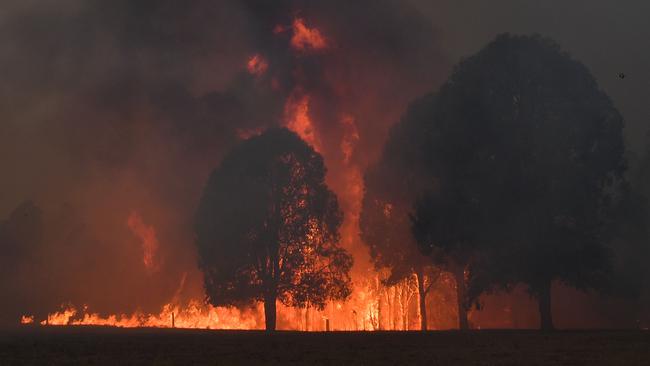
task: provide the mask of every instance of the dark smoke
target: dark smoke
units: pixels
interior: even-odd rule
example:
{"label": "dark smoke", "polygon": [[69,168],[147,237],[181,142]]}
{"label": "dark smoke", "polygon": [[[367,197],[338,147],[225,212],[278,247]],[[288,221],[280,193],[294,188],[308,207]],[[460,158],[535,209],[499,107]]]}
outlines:
{"label": "dark smoke", "polygon": [[[626,137],[632,150],[643,151],[649,129],[650,107],[647,102],[647,96],[650,92],[650,48],[643,46],[650,35],[646,14],[650,13],[650,3],[642,0],[623,0],[613,3],[607,0],[575,0],[571,1],[555,0],[504,0],[496,2],[484,2],[472,0],[409,0],[441,29],[444,49],[453,63],[476,52],[500,33],[525,34],[537,33],[555,40],[560,46],[586,65],[602,87],[610,96],[626,120]],[[622,71],[627,76],[622,80],[617,75]]]}
{"label": "dark smoke", "polygon": [[[0,293],[15,293],[11,301],[0,301],[0,311],[15,321],[12,314],[27,306],[37,316],[69,301],[102,312],[127,312],[137,308],[154,311],[177,291],[184,272],[189,274],[184,297],[202,297],[189,223],[207,176],[223,155],[239,138],[239,131],[280,124],[284,100],[298,81],[314,95],[314,119],[325,142],[324,153],[334,188],[340,196],[346,187],[340,176],[341,162],[339,115],[344,112],[356,118],[360,140],[351,160],[360,170],[376,160],[390,125],[397,121],[411,99],[437,89],[454,61],[474,53],[500,32],[539,33],[556,39],[561,46],[587,65],[627,120],[626,135],[633,148],[642,154],[650,111],[646,98],[650,91],[650,53],[644,42],[650,35],[646,19],[650,3],[641,0],[607,1],[520,1],[482,2],[466,0],[263,1],[211,0],[182,1],[126,0],[4,0],[0,9],[0,173],[0,221],[11,222],[11,214],[26,209],[22,203],[31,199],[41,216],[43,235],[39,245],[2,241]],[[287,25],[299,15],[334,42],[329,53],[297,56],[287,51],[287,38],[272,35],[276,24]],[[139,239],[127,228],[126,219],[134,209],[157,231],[163,263],[157,273],[147,274],[143,266]],[[269,59],[269,74],[277,75],[281,89],[270,91],[268,79],[261,84],[243,70],[247,58],[259,52]],[[349,210],[349,200],[341,199],[342,209]],[[8,245],[27,246],[10,252]],[[627,75],[623,81],[617,77],[619,71]]]}
{"label": "dark smoke", "polygon": [[[0,96],[0,217],[5,218],[3,233],[21,225],[21,212],[32,212],[38,219],[32,225],[43,233],[35,240],[3,240],[3,279],[0,293],[16,293],[15,300],[2,301],[3,322],[12,322],[21,311],[41,316],[67,302],[101,312],[155,311],[178,291],[184,272],[192,279],[183,290],[184,297],[203,297],[189,226],[205,179],[225,152],[239,140],[241,132],[282,124],[284,101],[298,84],[314,96],[311,114],[323,140],[323,149],[336,190],[345,188],[337,172],[343,164],[339,144],[342,132],[339,121],[343,112],[355,117],[361,140],[351,159],[354,165],[362,168],[377,155],[390,124],[396,121],[410,99],[439,85],[447,66],[440,50],[438,33],[429,21],[410,6],[396,0],[366,1],[191,1],[32,1],[6,0],[0,13],[0,67],[4,73]],[[289,25],[298,16],[319,29],[332,43],[328,53],[297,55],[289,51],[287,35],[274,36],[272,27]],[[155,230],[160,244],[159,269],[149,274],[143,266],[140,240],[127,226],[126,220],[134,210]],[[269,60],[267,79],[259,80],[245,72],[246,60],[257,52]],[[271,77],[275,78],[280,87],[273,90]]]}

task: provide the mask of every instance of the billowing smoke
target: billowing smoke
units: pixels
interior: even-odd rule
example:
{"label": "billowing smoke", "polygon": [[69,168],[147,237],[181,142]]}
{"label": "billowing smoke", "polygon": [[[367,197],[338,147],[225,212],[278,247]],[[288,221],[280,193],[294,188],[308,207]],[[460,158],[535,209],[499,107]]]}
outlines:
{"label": "billowing smoke", "polygon": [[412,7],[398,0],[360,1],[153,1],[28,1],[7,0],[0,15],[0,67],[4,74],[0,92],[0,203],[0,242],[2,275],[0,293],[7,294],[0,305],[1,322],[15,322],[23,313],[42,317],[66,302],[104,313],[155,311],[174,297],[202,299],[203,294],[192,241],[192,217],[205,180],[225,151],[238,141],[270,125],[294,125],[307,140],[311,135],[328,164],[328,178],[348,218],[343,229],[347,247],[357,256],[363,256],[354,219],[358,211],[361,172],[378,154],[388,129],[414,97],[438,87],[448,69],[435,27]]}

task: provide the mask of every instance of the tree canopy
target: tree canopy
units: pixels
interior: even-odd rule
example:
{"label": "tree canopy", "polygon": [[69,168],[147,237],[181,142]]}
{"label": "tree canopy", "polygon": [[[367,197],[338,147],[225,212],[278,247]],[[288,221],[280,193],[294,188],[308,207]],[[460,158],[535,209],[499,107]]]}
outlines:
{"label": "tree canopy", "polygon": [[[439,238],[451,238],[448,245],[434,237],[429,244],[446,247],[468,243],[467,238],[450,235],[449,230],[459,226],[472,233],[465,215],[475,215],[487,219],[479,230],[477,239],[495,245],[507,245],[507,249],[491,250],[492,254],[499,253],[499,268],[492,273],[508,273],[500,281],[513,283],[524,282],[539,300],[543,328],[553,328],[550,307],[551,284],[557,280],[578,288],[597,288],[606,282],[611,256],[607,245],[611,232],[612,210],[618,199],[625,169],[624,148],[622,136],[623,120],[609,98],[599,87],[585,66],[562,51],[554,41],[537,36],[513,36],[505,34],[498,37],[475,55],[460,63],[440,91],[435,115],[436,129],[429,132],[431,167],[439,178],[437,200],[426,200],[418,211],[427,213],[414,222],[431,222],[432,212],[437,212],[441,220],[452,221],[459,225],[451,225],[442,221],[427,232]],[[450,217],[441,217],[444,211],[455,213]]]}
{"label": "tree canopy", "polygon": [[322,308],[329,299],[346,299],[350,294],[350,282],[349,271],[352,265],[352,257],[338,245],[342,214],[335,195],[325,184],[326,169],[321,156],[295,134],[286,129],[275,128],[243,142],[231,151],[209,178],[197,211],[195,227],[200,267],[204,273],[207,296],[212,305],[237,305],[264,300],[267,330],[275,330],[275,307],[276,299],[289,306]]}
{"label": "tree canopy", "polygon": [[360,217],[361,238],[369,248],[371,257],[377,269],[388,269],[390,273],[386,281],[389,286],[414,275],[418,282],[421,322],[422,329],[426,329],[426,313],[425,298],[433,280],[431,260],[419,251],[411,232],[408,214],[414,200],[430,183],[428,172],[424,167],[423,151],[421,147],[424,142],[424,133],[430,120],[415,118],[433,108],[436,96],[432,94],[424,97],[413,103],[404,117],[391,129],[380,158],[377,162],[367,170],[364,176],[364,185],[365,189]]}

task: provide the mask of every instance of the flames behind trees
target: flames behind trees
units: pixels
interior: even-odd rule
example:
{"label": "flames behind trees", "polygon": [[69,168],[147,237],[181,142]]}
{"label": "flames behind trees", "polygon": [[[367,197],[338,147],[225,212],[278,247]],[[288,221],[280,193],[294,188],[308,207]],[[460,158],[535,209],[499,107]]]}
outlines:
{"label": "flames behind trees", "polygon": [[[3,275],[17,283],[2,281],[2,291],[17,294],[1,306],[8,323],[33,314],[37,324],[63,305],[62,313],[73,311],[68,323],[89,319],[82,324],[111,324],[107,319],[137,318],[140,324],[170,324],[168,308],[180,318],[184,312],[204,320],[183,322],[201,327],[237,327],[232,321],[208,321],[216,318],[205,303],[201,275],[196,266],[191,220],[208,174],[232,146],[273,126],[289,126],[321,153],[328,168],[327,183],[337,195],[345,218],[340,230],[342,245],[354,256],[353,281],[355,290],[347,303],[330,302],[323,311],[295,311],[278,305],[278,327],[286,329],[324,329],[322,316],[332,320],[332,329],[403,329],[397,292],[380,284],[385,274],[374,271],[359,236],[358,222],[364,186],[362,176],[370,162],[376,161],[389,130],[412,99],[438,87],[449,67],[441,50],[439,33],[430,22],[403,0],[325,1],[282,0],[269,3],[230,0],[179,2],[170,0],[137,2],[88,0],[40,4],[39,9],[11,5],[0,26],[4,46],[0,63],[9,72],[1,89],[0,161],[10,167],[12,179],[3,180],[0,207],[7,213],[24,197],[31,197],[43,207],[45,240],[21,253],[1,258]],[[429,292],[431,328],[454,328],[453,290],[442,277]],[[143,261],[142,241],[125,223],[134,210],[156,234],[158,249],[153,258],[159,269],[151,273]],[[496,312],[484,311],[482,324],[515,324],[509,314],[519,313],[519,326],[533,326],[536,318],[515,305],[509,313],[500,301]],[[261,328],[261,309],[237,309],[243,327]],[[411,298],[409,329],[417,326],[415,303]],[[194,301],[199,301],[201,312],[192,311]]]}
{"label": "flames behind trees", "polygon": [[[54,25],[45,12],[35,18],[19,17],[4,24],[8,42],[23,53],[54,48],[65,62],[18,71],[9,81],[23,92],[9,95],[20,105],[31,105],[36,100],[51,100],[49,113],[35,111],[30,117],[39,131],[53,129],[46,146],[50,169],[60,169],[52,188],[22,186],[14,194],[32,196],[47,206],[47,213],[65,200],[79,209],[87,238],[80,238],[79,243],[91,243],[71,255],[68,249],[58,251],[68,258],[99,263],[91,269],[64,265],[66,275],[79,274],[80,280],[57,281],[48,313],[60,307],[76,310],[76,317],[97,312],[106,320],[113,314],[158,314],[163,305],[185,307],[191,299],[201,299],[201,277],[196,268],[189,222],[207,175],[231,146],[272,126],[287,126],[298,133],[322,154],[329,169],[326,181],[338,195],[345,218],[341,228],[342,245],[358,259],[353,272],[355,287],[364,288],[375,282],[376,275],[366,263],[367,256],[358,238],[357,221],[363,187],[360,173],[376,154],[390,124],[396,120],[409,99],[439,83],[446,66],[437,41],[436,31],[416,10],[400,2],[388,0],[349,4],[341,9],[342,2],[281,1],[262,8],[250,2],[222,1],[179,4],[167,1],[147,5],[118,0],[109,7],[98,1],[60,8],[68,26]],[[344,329],[372,329],[368,312],[375,304],[354,294],[349,303],[330,304],[322,311],[297,316],[285,310],[279,312],[278,326],[301,330],[307,318],[311,329],[319,329],[323,314]],[[150,229],[155,228],[158,249],[152,260],[159,270],[151,272],[143,262],[143,240],[124,224],[135,210]],[[62,40],[82,33],[90,35],[64,50],[44,37],[32,38],[19,30],[44,24]],[[32,69],[57,76],[29,81]],[[72,76],[83,69],[82,84],[69,83],[63,76]],[[92,42],[98,34],[115,34],[110,43]],[[9,117],[9,125],[21,130],[20,113]],[[34,314],[37,324],[46,316],[21,305],[25,314]],[[40,87],[45,79],[54,94]],[[84,26],[91,28],[81,33],[72,30]],[[362,69],[349,69],[353,65],[367,65]],[[186,272],[186,285],[178,286]],[[377,11],[367,13],[369,4]],[[75,287],[74,296],[65,292]],[[30,60],[46,60],[37,55]],[[102,79],[108,73],[116,77]]]}
{"label": "flames behind trees", "polygon": [[339,245],[339,228],[343,219],[336,196],[325,184],[326,169],[321,156],[294,133],[286,129],[271,129],[258,136],[245,141],[230,152],[209,178],[196,215],[196,233],[200,267],[204,274],[206,293],[212,305],[233,306],[263,301],[266,330],[276,330],[276,300],[287,306],[323,309],[328,301],[344,301],[351,293],[349,273],[353,260]]}

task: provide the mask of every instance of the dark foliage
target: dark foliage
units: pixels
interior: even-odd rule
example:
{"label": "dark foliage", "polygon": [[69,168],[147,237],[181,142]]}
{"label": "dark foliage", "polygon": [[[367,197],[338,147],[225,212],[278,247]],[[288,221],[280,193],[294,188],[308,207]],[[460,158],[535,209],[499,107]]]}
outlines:
{"label": "dark foliage", "polygon": [[367,170],[364,177],[364,185],[365,189],[360,217],[361,238],[369,248],[371,257],[377,269],[389,269],[390,275],[385,281],[387,285],[393,285],[413,275],[417,277],[420,298],[422,321],[421,328],[426,330],[426,309],[425,302],[426,294],[437,276],[430,259],[419,251],[410,230],[409,212],[413,201],[431,182],[424,164],[422,144],[425,143],[424,134],[428,120],[417,117],[431,109],[435,102],[435,95],[428,95],[413,103],[408,112],[391,130],[379,161]]}
{"label": "dark foliage", "polygon": [[324,182],[326,170],[321,156],[291,131],[284,129],[271,129],[261,135],[245,141],[231,151],[211,176],[204,191],[196,216],[196,242],[199,252],[199,264],[204,273],[208,299],[214,305],[238,305],[255,301],[264,301],[268,331],[275,328],[275,299],[289,306],[313,306],[322,308],[329,299],[346,299],[350,293],[350,278],[348,273],[352,265],[352,257],[338,245],[339,237],[338,229],[343,218],[335,194],[328,189]]}
{"label": "dark foliage", "polygon": [[[442,87],[435,117],[439,128],[431,133],[431,166],[443,172],[435,205],[424,203],[428,210],[457,213],[444,219],[455,224],[439,222],[433,231],[441,238],[454,239],[447,231],[462,227],[464,234],[446,244],[434,238],[431,243],[444,249],[473,242],[473,224],[466,216],[487,219],[479,230],[479,241],[491,243],[493,260],[502,268],[491,272],[499,275],[491,280],[504,283],[524,282],[539,300],[543,328],[553,328],[550,310],[551,283],[557,280],[580,289],[603,287],[608,281],[611,265],[611,252],[607,244],[613,234],[613,212],[620,200],[625,165],[622,135],[623,120],[606,95],[601,91],[585,66],[569,57],[553,41],[539,37],[501,35],[477,54],[459,64],[448,82]],[[451,210],[448,201],[457,209]]]}

